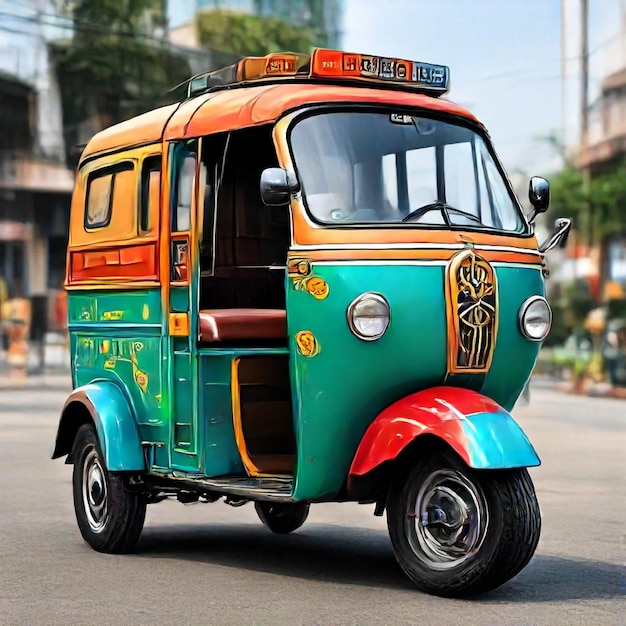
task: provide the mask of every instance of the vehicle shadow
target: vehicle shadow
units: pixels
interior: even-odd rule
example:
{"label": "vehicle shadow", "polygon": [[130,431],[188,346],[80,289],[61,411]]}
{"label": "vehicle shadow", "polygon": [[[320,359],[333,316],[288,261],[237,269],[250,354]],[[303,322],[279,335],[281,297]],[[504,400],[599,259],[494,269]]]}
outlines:
{"label": "vehicle shadow", "polygon": [[[137,549],[138,556],[145,558],[166,558],[193,561],[317,581],[410,591],[414,589],[395,561],[388,536],[378,531],[325,524],[310,524],[290,535],[274,535],[264,528],[248,525],[221,525],[146,527]],[[514,580],[496,590],[474,597],[475,601],[514,603],[614,598],[626,596],[626,568],[613,564],[538,554]]]}

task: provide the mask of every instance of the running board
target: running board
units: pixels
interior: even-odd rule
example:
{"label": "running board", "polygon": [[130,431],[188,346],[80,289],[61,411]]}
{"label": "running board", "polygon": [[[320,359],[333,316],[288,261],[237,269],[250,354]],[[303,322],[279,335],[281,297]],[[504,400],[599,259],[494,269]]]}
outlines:
{"label": "running board", "polygon": [[148,474],[143,476],[143,481],[157,487],[175,486],[197,492],[207,491],[239,496],[252,500],[261,500],[287,502],[295,501],[292,496],[295,483],[293,477],[252,477],[192,478],[188,475],[173,473],[161,475],[157,474]]}

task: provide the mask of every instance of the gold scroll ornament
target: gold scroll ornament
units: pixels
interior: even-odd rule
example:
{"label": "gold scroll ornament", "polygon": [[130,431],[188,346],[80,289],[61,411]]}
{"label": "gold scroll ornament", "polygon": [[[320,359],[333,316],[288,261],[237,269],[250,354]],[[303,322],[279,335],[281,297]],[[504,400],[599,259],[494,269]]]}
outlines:
{"label": "gold scroll ornament", "polygon": [[470,250],[464,250],[454,257],[449,264],[446,273],[446,281],[448,344],[448,355],[447,364],[449,373],[484,373],[489,370],[494,352],[497,328],[497,289],[495,272],[492,266],[484,259]]}

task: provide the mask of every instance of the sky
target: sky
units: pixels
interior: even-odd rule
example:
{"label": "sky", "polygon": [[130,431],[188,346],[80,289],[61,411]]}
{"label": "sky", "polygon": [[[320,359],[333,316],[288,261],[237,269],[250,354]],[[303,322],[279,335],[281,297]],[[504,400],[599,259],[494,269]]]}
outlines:
{"label": "sky", "polygon": [[[566,0],[569,19],[566,38],[569,63],[565,103],[563,108],[561,58],[561,0],[346,0],[342,47],[345,50],[449,65],[451,78],[449,99],[469,108],[487,126],[495,147],[507,171],[521,170],[528,175],[547,175],[559,167],[560,159],[540,137],[566,129],[566,139],[573,141],[577,135],[578,87],[578,4],[577,0]],[[589,0],[590,9],[589,48],[593,53],[590,60],[590,97],[594,95],[603,75],[616,69],[605,58],[609,52],[614,66],[621,50],[617,50],[620,22],[620,6],[626,4],[623,0]]]}

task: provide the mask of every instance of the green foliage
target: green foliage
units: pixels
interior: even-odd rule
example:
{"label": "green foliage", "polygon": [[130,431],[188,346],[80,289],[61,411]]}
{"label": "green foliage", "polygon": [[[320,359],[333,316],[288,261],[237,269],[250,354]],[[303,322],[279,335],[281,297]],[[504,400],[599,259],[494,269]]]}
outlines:
{"label": "green foliage", "polygon": [[77,0],[69,9],[74,25],[74,35],[71,42],[57,43],[54,48],[56,61],[67,117],[70,125],[79,123],[88,118],[100,117],[103,127],[152,108],[161,102],[165,93],[172,87],[189,77],[191,72],[187,60],[173,52],[165,40],[153,35],[154,30],[165,26],[164,0]]}
{"label": "green foliage", "polygon": [[314,37],[310,30],[288,24],[280,19],[257,16],[238,12],[212,10],[198,15],[196,22],[199,40],[202,46],[206,48],[240,56],[263,56],[271,52],[283,51],[308,53],[314,44]]}
{"label": "green foliage", "polygon": [[593,175],[590,179],[589,184],[585,186],[581,172],[571,165],[566,166],[562,171],[551,178],[551,211],[560,216],[572,218],[577,229],[584,234],[587,240],[594,243],[608,236],[625,233],[626,217],[626,162],[622,162],[613,168],[600,174]]}

